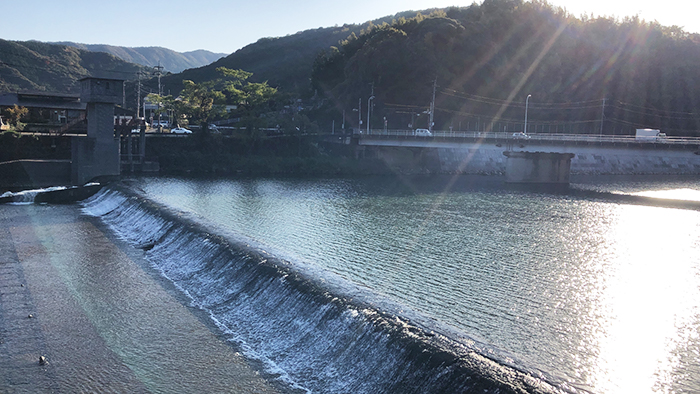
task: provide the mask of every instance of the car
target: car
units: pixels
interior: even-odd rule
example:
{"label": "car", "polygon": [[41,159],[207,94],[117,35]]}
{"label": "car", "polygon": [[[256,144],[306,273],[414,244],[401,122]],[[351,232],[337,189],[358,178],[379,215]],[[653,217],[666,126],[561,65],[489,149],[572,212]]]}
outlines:
{"label": "car", "polygon": [[519,133],[513,133],[512,137],[516,139],[528,139],[532,138],[528,135],[522,132],[517,132]]}
{"label": "car", "polygon": [[432,133],[427,129],[416,129],[414,135],[419,136],[423,136],[428,137],[432,136]]}
{"label": "car", "polygon": [[188,129],[180,127],[175,128],[171,129],[171,133],[176,134],[192,134],[192,131]]}
{"label": "car", "polygon": [[135,128],[131,130],[131,133],[134,134],[139,134],[141,130],[139,128]]}

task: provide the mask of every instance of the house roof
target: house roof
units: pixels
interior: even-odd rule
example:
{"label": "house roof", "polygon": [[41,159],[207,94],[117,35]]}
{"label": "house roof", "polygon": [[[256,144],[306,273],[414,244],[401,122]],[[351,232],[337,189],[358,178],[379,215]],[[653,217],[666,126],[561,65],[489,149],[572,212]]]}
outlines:
{"label": "house roof", "polygon": [[64,110],[86,110],[86,104],[81,102],[79,94],[67,94],[38,92],[20,92],[16,93],[6,93],[0,95],[0,107],[7,107],[17,105],[22,107],[33,108],[57,109]]}
{"label": "house roof", "polygon": [[126,81],[122,78],[96,77],[92,76],[90,77],[86,77],[79,79],[79,81],[88,80],[103,80],[119,82],[122,82]]}

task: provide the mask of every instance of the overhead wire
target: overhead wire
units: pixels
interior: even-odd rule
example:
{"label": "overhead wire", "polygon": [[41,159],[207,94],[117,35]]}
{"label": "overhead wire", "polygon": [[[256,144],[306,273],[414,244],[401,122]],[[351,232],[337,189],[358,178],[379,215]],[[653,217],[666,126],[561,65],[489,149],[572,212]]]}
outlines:
{"label": "overhead wire", "polygon": [[622,107],[617,105],[611,105],[611,107],[621,111],[650,116],[674,120],[688,120],[700,118],[700,114],[696,114],[684,112],[674,112],[679,113],[687,114],[687,116],[678,116],[666,115],[659,113],[653,113],[653,111],[659,111],[654,109],[640,106],[636,106],[629,104],[630,106],[641,109],[639,110],[631,109]]}
{"label": "overhead wire", "polygon": [[[515,107],[523,108],[526,106],[521,103],[471,94],[465,92],[461,92],[454,89],[447,88],[443,88],[440,93],[450,96],[483,103],[497,105],[505,105]],[[535,103],[529,104],[529,108],[542,109],[576,109],[595,108],[601,106],[602,99],[598,100],[590,100],[574,102],[546,103]]]}
{"label": "overhead wire", "polygon": [[696,116],[700,115],[700,114],[694,112],[678,111],[661,110],[657,108],[641,106],[633,104],[620,101],[617,102],[621,105],[622,105],[639,108],[640,109],[648,111],[655,111],[660,112],[662,111],[668,113],[685,115]]}

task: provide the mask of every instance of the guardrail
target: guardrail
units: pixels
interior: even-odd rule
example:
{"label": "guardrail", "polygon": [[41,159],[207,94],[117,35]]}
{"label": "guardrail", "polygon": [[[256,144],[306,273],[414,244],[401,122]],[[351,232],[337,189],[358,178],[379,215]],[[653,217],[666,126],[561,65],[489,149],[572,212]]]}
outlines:
{"label": "guardrail", "polygon": [[372,137],[398,137],[422,139],[445,138],[491,140],[537,141],[585,142],[586,143],[617,143],[640,144],[653,144],[700,145],[700,137],[655,137],[637,138],[633,136],[626,135],[622,136],[591,134],[571,134],[529,133],[526,135],[521,133],[501,132],[447,131],[443,131],[437,130],[428,135],[410,130],[393,130],[373,129],[368,132],[365,129],[360,132],[355,132],[356,135]]}

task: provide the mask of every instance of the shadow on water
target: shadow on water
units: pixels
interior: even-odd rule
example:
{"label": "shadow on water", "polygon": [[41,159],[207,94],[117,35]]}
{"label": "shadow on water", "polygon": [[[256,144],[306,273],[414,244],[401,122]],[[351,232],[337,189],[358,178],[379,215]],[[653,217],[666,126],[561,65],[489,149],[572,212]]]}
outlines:
{"label": "shadow on water", "polygon": [[[515,194],[546,195],[585,200],[590,200],[614,203],[694,210],[700,210],[700,201],[652,197],[633,194],[626,192],[610,191],[584,187],[586,185],[574,184],[524,184],[506,183],[504,177],[497,176],[464,175],[456,176],[444,175],[414,176],[399,176],[394,178],[380,177],[366,179],[368,193],[391,196],[398,196],[422,194],[434,194],[467,193],[479,192],[491,194]],[[600,177],[599,180],[606,184],[614,181],[634,182],[635,178],[621,178]],[[646,177],[639,180],[649,182]],[[586,177],[585,182],[591,182]]]}

